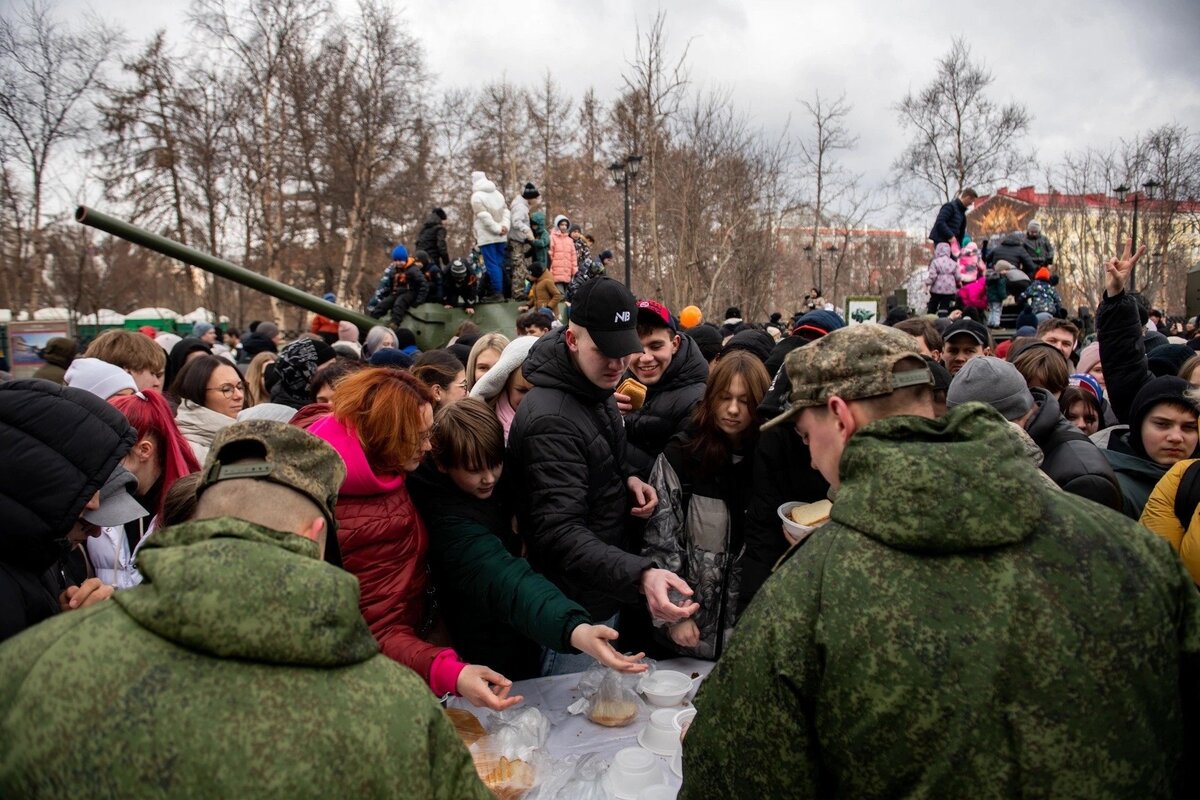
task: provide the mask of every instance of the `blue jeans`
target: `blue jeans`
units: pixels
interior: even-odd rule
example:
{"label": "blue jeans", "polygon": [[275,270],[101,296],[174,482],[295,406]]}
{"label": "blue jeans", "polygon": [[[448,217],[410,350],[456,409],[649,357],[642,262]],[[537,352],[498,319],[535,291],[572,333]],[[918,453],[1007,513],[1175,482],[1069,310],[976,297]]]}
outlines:
{"label": "blue jeans", "polygon": [[490,287],[488,294],[500,294],[503,289],[503,267],[507,246],[507,242],[499,242],[491,244],[482,245],[480,249]]}
{"label": "blue jeans", "polygon": [[[585,653],[564,653],[547,648],[542,649],[541,677],[583,672],[598,663],[592,656]],[[619,617],[619,612],[606,620],[595,622],[596,625],[605,625],[616,629]]]}
{"label": "blue jeans", "polygon": [[1003,305],[1002,302],[988,302],[988,308],[987,325],[990,327],[999,327],[1001,320],[1001,314]]}

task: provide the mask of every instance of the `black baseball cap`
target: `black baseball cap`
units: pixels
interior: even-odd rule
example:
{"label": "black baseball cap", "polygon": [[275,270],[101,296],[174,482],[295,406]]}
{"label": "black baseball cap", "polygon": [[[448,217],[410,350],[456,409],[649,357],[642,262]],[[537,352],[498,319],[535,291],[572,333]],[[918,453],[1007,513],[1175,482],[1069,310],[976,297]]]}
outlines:
{"label": "black baseball cap", "polygon": [[576,292],[570,313],[570,321],[586,330],[602,353],[609,358],[621,358],[644,350],[636,330],[638,309],[635,297],[623,284],[611,278],[599,277],[585,282]]}
{"label": "black baseball cap", "polygon": [[986,327],[982,324],[969,318],[960,318],[947,327],[942,335],[944,341],[948,341],[951,337],[961,334],[969,335],[983,347],[991,347],[991,337]]}

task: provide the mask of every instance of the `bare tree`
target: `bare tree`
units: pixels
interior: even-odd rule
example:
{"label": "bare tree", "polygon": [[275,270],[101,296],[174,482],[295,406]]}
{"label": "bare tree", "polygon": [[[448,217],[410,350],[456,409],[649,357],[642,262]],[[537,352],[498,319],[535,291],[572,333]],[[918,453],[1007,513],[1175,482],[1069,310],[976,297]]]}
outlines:
{"label": "bare tree", "polygon": [[90,108],[85,100],[99,82],[101,71],[120,41],[120,33],[97,19],[88,19],[76,30],[65,28],[52,17],[47,3],[33,0],[14,18],[6,14],[0,18],[0,139],[4,140],[3,150],[13,155],[10,166],[18,164],[27,175],[29,191],[20,212],[29,235],[17,257],[19,263],[27,267],[16,305],[35,307],[40,304],[46,264],[42,216],[47,175],[52,159],[63,145],[81,138],[88,130]]}
{"label": "bare tree", "polygon": [[928,207],[952,199],[962,188],[997,185],[1025,173],[1036,164],[1032,152],[1022,149],[1021,141],[1027,132],[1031,118],[1026,108],[1017,102],[999,104],[986,94],[994,79],[983,65],[972,60],[971,50],[963,39],[957,37],[948,53],[938,60],[937,74],[931,82],[917,93],[909,92],[896,107],[901,127],[912,135],[911,141],[893,165],[894,182]]}
{"label": "bare tree", "polygon": [[533,149],[541,170],[542,195],[544,204],[549,208],[557,195],[558,165],[566,147],[573,137],[570,122],[572,102],[561,93],[548,68],[536,93],[526,97],[529,133],[533,140]]}
{"label": "bare tree", "polygon": [[682,104],[689,80],[686,62],[690,45],[686,45],[677,57],[669,55],[665,12],[660,10],[646,32],[638,26],[635,54],[623,76],[625,91],[613,109],[613,121],[617,138],[615,155],[619,158],[635,154],[643,156],[642,168],[645,178],[639,178],[648,196],[647,210],[638,221],[641,228],[649,232],[649,247],[640,247],[639,252],[649,260],[649,280],[662,282],[664,267],[664,254],[659,232],[659,156],[667,148],[669,124]]}
{"label": "bare tree", "polygon": [[[811,247],[815,250],[818,246],[818,236],[826,207],[835,203],[853,187],[859,177],[850,173],[839,161],[839,152],[855,149],[859,138],[851,133],[845,121],[853,109],[843,94],[832,102],[823,101],[818,90],[811,101],[802,101],[810,123],[810,133],[799,145],[804,174],[813,184]],[[815,270],[812,276],[813,286],[824,289],[824,275]]]}

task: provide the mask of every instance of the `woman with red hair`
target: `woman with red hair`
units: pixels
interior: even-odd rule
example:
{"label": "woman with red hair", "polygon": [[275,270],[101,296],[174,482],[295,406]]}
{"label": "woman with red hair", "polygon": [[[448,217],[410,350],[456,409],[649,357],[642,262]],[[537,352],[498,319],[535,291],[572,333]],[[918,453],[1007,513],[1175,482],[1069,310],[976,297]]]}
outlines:
{"label": "woman with red hair", "polygon": [[122,527],[102,528],[100,536],[89,538],[87,544],[88,554],[97,576],[104,583],[122,589],[137,585],[143,579],[134,564],[138,547],[157,527],[167,493],[176,479],[201,469],[191,447],[183,437],[175,423],[169,405],[162,395],[152,389],[138,394],[111,397],[109,403],[122,412],[137,432],[138,440],[124,458],[122,464],[137,480],[136,499],[149,512],[148,516]]}
{"label": "woman with red hair", "polygon": [[438,696],[457,693],[476,705],[501,710],[519,702],[521,697],[507,697],[512,682],[483,665],[466,665],[452,649],[431,644],[426,639],[434,624],[427,565],[428,535],[406,487],[407,474],[415,470],[431,447],[434,399],[429,389],[409,372],[389,368],[369,368],[342,378],[332,402],[332,413],[306,423],[309,432],[329,443],[345,461],[347,473],[336,503],[337,537],[344,568],[360,580],[360,609],[384,654],[417,672]]}

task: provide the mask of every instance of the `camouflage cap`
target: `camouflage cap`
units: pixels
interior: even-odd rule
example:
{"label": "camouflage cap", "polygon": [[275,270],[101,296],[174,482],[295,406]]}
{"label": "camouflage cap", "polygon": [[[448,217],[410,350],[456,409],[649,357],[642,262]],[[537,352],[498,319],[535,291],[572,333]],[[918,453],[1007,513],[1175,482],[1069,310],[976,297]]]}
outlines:
{"label": "camouflage cap", "polygon": [[762,429],[767,429],[792,418],[803,408],[822,406],[834,395],[846,400],[856,400],[890,394],[897,388],[934,384],[933,376],[928,366],[923,363],[911,370],[893,372],[895,365],[905,358],[921,359],[915,338],[894,328],[872,323],[866,323],[836,330],[788,354],[784,367],[792,388],[784,412],[763,424]]}
{"label": "camouflage cap", "polygon": [[267,420],[251,420],[232,424],[221,430],[214,439],[201,473],[201,482],[196,492],[197,498],[208,488],[220,481],[234,479],[264,480],[282,485],[305,496],[318,506],[326,520],[330,534],[336,530],[335,502],[346,474],[343,460],[329,444],[299,428],[279,422]]}

